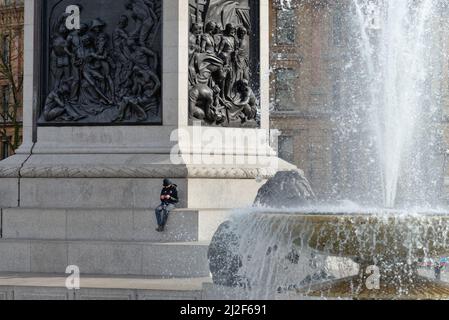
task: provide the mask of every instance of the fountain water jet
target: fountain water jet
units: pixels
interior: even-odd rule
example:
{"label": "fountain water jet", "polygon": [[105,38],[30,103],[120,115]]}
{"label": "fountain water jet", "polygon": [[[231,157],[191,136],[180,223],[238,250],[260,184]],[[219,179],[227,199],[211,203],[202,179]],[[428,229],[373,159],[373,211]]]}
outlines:
{"label": "fountain water jet", "polygon": [[[383,1],[361,0],[353,0],[356,13],[355,28],[359,30],[360,54],[365,65],[355,72],[358,78],[364,78],[367,84],[367,92],[364,97],[365,101],[354,101],[358,103],[367,103],[367,114],[365,126],[369,126],[376,142],[376,153],[380,164],[384,195],[384,206],[395,207],[399,181],[404,188],[402,197],[407,201],[412,200],[418,192],[429,193],[432,185],[425,176],[420,176],[424,169],[424,164],[420,160],[426,150],[412,143],[419,136],[420,131],[429,129],[427,119],[430,105],[437,102],[428,85],[432,80],[436,65],[429,53],[436,49],[434,41],[435,29],[434,17],[438,6],[438,1],[432,0],[413,1],[409,0]],[[379,13],[375,28],[370,24],[372,7]],[[410,172],[417,173],[414,177]]]}
{"label": "fountain water jet", "polygon": [[[306,295],[330,297],[373,298],[449,298],[449,287],[418,276],[418,264],[425,259],[449,253],[449,214],[431,208],[436,206],[439,193],[439,172],[432,171],[441,154],[440,133],[437,124],[441,102],[432,84],[440,76],[438,60],[439,46],[436,40],[442,31],[435,18],[444,2],[432,0],[351,0],[351,17],[348,21],[348,36],[354,41],[347,49],[351,58],[343,75],[344,90],[348,95],[347,108],[335,118],[341,132],[336,148],[346,145],[354,151],[351,160],[353,181],[349,185],[346,198],[379,209],[355,208],[303,208],[282,212],[257,208],[253,213],[235,216],[230,231],[239,244],[230,249],[240,260],[239,279],[252,298],[272,298],[281,292],[295,292]],[[352,259],[359,264],[358,275],[317,285],[302,282],[305,275],[324,261],[310,259],[311,253]],[[367,269],[374,266],[379,269],[380,287],[373,290],[367,287]]]}

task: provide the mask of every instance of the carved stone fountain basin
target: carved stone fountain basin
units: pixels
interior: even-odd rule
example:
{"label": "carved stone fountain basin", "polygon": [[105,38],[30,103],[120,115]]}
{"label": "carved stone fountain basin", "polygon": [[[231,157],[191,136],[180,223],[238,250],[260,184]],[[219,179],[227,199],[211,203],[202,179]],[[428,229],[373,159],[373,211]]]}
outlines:
{"label": "carved stone fountain basin", "polygon": [[[376,213],[341,214],[337,213],[310,213],[280,212],[257,210],[250,213],[237,214],[229,221],[221,225],[214,236],[209,251],[210,265],[215,284],[228,287],[242,287],[255,297],[272,297],[274,292],[297,292],[300,297],[307,296],[328,298],[371,299],[449,299],[449,284],[429,278],[429,270],[423,270],[422,262],[449,254],[449,215],[435,213],[429,214],[413,214],[380,210]],[[326,262],[334,271],[338,269],[335,277],[330,273],[326,275]],[[330,256],[345,258],[343,259],[326,259]],[[351,263],[348,258],[358,264]]]}
{"label": "carved stone fountain basin", "polygon": [[265,214],[261,217],[272,220],[273,228],[278,223],[289,224],[290,237],[298,237],[293,241],[297,244],[306,244],[312,248],[330,255],[350,257],[358,261],[373,262],[380,257],[404,260],[440,256],[449,252],[449,216],[441,214],[422,214],[418,215],[398,214],[388,214],[384,215],[368,214]]}
{"label": "carved stone fountain basin", "polygon": [[[303,293],[314,296],[335,297],[347,297],[359,299],[394,299],[398,298],[425,299],[429,298],[445,299],[449,298],[449,286],[421,277],[418,273],[419,265],[426,258],[433,258],[443,256],[449,253],[449,216],[442,214],[397,214],[393,213],[373,214],[326,214],[278,213],[259,213],[257,218],[265,225],[269,225],[275,233],[284,230],[286,243],[295,247],[302,247],[306,246],[328,255],[351,258],[360,265],[359,275],[315,287],[310,287]],[[366,269],[371,266],[378,267],[381,278],[381,287],[377,290],[367,290],[366,285],[367,278]]]}

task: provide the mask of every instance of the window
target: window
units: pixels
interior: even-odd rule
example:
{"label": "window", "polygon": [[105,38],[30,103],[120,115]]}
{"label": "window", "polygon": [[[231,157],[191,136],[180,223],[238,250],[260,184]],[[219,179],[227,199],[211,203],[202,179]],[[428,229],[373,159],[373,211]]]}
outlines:
{"label": "window", "polygon": [[8,120],[9,105],[10,95],[10,90],[9,86],[3,86],[2,89],[2,114],[5,120]]}
{"label": "window", "polygon": [[298,78],[296,70],[292,69],[277,69],[276,72],[276,101],[275,99],[277,110],[282,111],[289,111],[293,110],[297,108],[296,98],[295,96],[297,83],[296,82],[297,78]]}
{"label": "window", "polygon": [[3,137],[1,140],[1,152],[0,157],[1,155],[1,160],[8,158],[10,155],[10,151],[9,153],[10,146],[8,137]]}
{"label": "window", "polygon": [[2,43],[3,48],[2,49],[3,61],[7,64],[9,63],[10,55],[10,39],[9,35],[7,35],[3,37],[3,45]]}
{"label": "window", "polygon": [[277,10],[277,24],[276,28],[277,28],[276,32],[277,36],[277,44],[282,45],[291,45],[295,44],[296,40],[296,23],[297,25],[295,10],[293,9],[284,8]]}
{"label": "window", "polygon": [[1,5],[1,3],[5,6],[19,5],[23,4],[24,0],[4,0],[0,2]]}
{"label": "window", "polygon": [[293,137],[289,136],[281,136],[280,138],[279,136],[278,151],[279,157],[284,160],[288,162],[293,163],[294,161],[294,141]]}

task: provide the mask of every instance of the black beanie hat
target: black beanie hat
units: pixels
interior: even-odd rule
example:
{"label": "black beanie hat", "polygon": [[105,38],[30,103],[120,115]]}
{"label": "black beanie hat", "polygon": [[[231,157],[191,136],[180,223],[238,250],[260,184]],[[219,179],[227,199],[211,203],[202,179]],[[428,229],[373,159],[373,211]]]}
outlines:
{"label": "black beanie hat", "polygon": [[163,182],[163,186],[166,187],[172,185],[172,183],[170,179],[164,179]]}

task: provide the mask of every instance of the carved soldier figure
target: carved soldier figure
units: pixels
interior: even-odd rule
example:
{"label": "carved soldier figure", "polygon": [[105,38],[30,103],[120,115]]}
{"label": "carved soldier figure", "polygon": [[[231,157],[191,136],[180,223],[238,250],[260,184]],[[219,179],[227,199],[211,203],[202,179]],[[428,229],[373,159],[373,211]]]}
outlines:
{"label": "carved soldier figure", "polygon": [[216,51],[218,51],[218,47],[221,43],[223,35],[222,25],[220,23],[216,23],[215,29],[214,32],[214,39],[216,46]]}
{"label": "carved soldier figure", "polygon": [[205,53],[215,54],[216,47],[214,35],[215,30],[216,26],[215,22],[208,22],[206,25],[205,29],[205,33],[201,36],[201,52],[207,52]]}
{"label": "carved soldier figure", "polygon": [[95,45],[96,51],[94,57],[100,61],[101,65],[101,73],[105,78],[109,86],[110,94],[111,99],[107,100],[115,100],[115,89],[114,84],[111,73],[111,67],[109,63],[113,61],[110,59],[108,50],[109,38],[107,34],[103,31],[106,25],[100,18],[98,18],[93,20],[91,27],[91,30],[95,38]]}
{"label": "carved soldier figure", "polygon": [[61,117],[64,120],[68,121],[72,120],[74,121],[79,120],[85,117],[74,110],[71,105],[69,101],[71,92],[70,85],[68,81],[63,81],[60,86],[56,88],[47,96],[43,112],[44,117],[46,121],[52,121],[57,119]]}
{"label": "carved soldier figure", "polygon": [[89,27],[86,23],[82,23],[79,30],[75,30],[68,35],[67,40],[72,63],[72,78],[73,78],[71,94],[71,100],[77,101],[79,97],[79,92],[81,81],[81,68],[83,62],[81,58],[82,54],[82,38],[89,31]]}
{"label": "carved soldier figure", "polygon": [[201,51],[201,43],[202,25],[198,23],[194,23],[191,27],[189,35],[189,57],[191,57],[191,61],[195,53],[197,53]]}
{"label": "carved soldier figure", "polygon": [[237,43],[235,38],[236,32],[235,27],[231,24],[227,24],[219,47],[218,52],[219,56],[223,58],[225,65],[229,65],[231,64],[232,54],[235,50],[237,46]]}
{"label": "carved soldier figure", "polygon": [[88,34],[82,37],[83,51],[81,58],[83,62],[82,73],[83,79],[80,92],[80,103],[89,109],[91,113],[97,114],[103,110],[97,107],[102,104],[110,105],[114,102],[101,90],[104,86],[105,78],[102,67],[104,60],[100,60],[96,52],[94,39]]}
{"label": "carved soldier figure", "polygon": [[113,33],[113,42],[114,50],[117,50],[117,52],[126,57],[128,55],[124,51],[126,48],[127,42],[129,38],[129,34],[126,30],[129,24],[129,20],[128,16],[124,15],[122,15],[119,20],[115,29]]}
{"label": "carved soldier figure", "polygon": [[210,124],[220,124],[225,121],[225,117],[221,111],[223,110],[219,108],[214,104],[215,98],[219,93],[220,91],[218,87],[214,87],[212,90],[208,85],[199,83],[192,88],[189,93],[189,112],[192,117],[198,120],[203,120]]}
{"label": "carved soldier figure", "polygon": [[68,47],[68,43],[66,37],[68,33],[67,29],[63,23],[58,25],[58,31],[54,36],[51,44],[52,48],[51,55],[51,71],[54,77],[55,83],[55,87],[59,87],[63,79],[67,79],[71,76],[70,63],[70,53]]}
{"label": "carved soldier figure", "polygon": [[[130,56],[130,60],[136,65],[143,69],[150,69],[154,71],[158,69],[158,57],[156,53],[150,49],[145,47],[141,46],[132,39],[129,39],[128,42],[129,49],[131,53]],[[149,61],[152,60],[152,63]]]}
{"label": "carved soldier figure", "polygon": [[198,23],[193,23],[191,26],[189,36],[189,82],[192,86],[196,84],[196,77],[197,71],[195,66],[197,63],[196,59],[196,55],[201,51],[201,43],[202,25]]}
{"label": "carved soldier figure", "polygon": [[226,75],[221,89],[222,91],[222,99],[231,99],[231,93],[233,86],[233,75],[234,71],[233,64],[233,56],[237,47],[237,43],[235,37],[235,27],[231,24],[227,24],[225,30],[223,37],[218,50],[218,54],[220,58],[224,60],[224,72]]}
{"label": "carved soldier figure", "polygon": [[126,29],[129,23],[129,19],[126,15],[122,15],[119,20],[118,24],[113,33],[113,41],[114,55],[116,63],[115,77],[114,77],[116,89],[116,94],[119,99],[121,95],[120,90],[124,83],[127,79],[127,75],[129,75],[132,63],[130,59],[131,54],[128,45],[129,35]]}
{"label": "carved soldier figure", "polygon": [[235,63],[236,71],[235,69],[236,80],[249,80],[249,53],[250,49],[249,47],[249,43],[247,39],[247,29],[241,26],[237,29],[238,47],[235,58],[236,59]]}
{"label": "carved soldier figure", "polygon": [[147,47],[147,41],[155,26],[158,19],[152,8],[152,3],[148,1],[144,0],[131,0],[126,4],[126,8],[132,12],[132,17],[136,22],[136,28],[134,32],[130,35],[139,41],[140,46]]}

